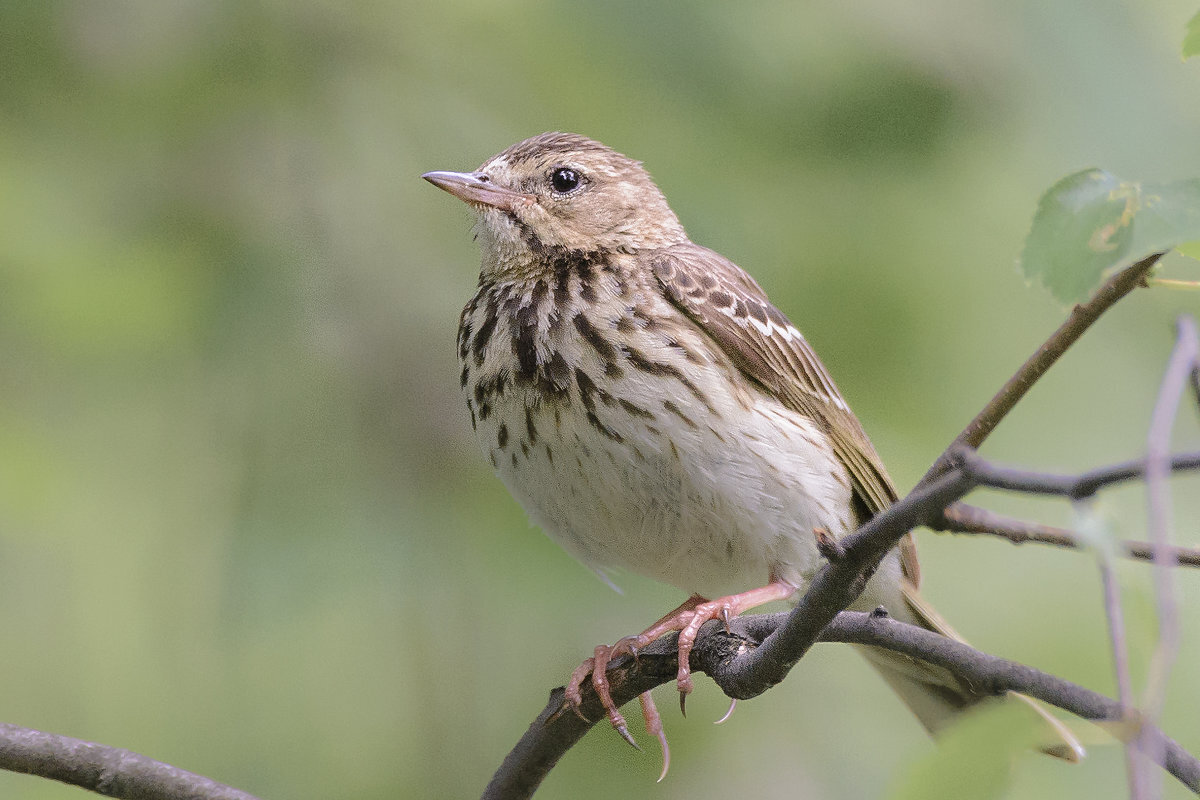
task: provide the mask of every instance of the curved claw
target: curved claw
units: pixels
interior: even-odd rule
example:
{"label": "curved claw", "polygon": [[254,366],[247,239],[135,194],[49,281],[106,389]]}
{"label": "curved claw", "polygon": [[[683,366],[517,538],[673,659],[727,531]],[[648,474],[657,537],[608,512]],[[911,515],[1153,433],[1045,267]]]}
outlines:
{"label": "curved claw", "polygon": [[613,722],[613,726],[622,738],[636,750],[641,751],[641,748],[630,733],[623,719],[619,723],[615,721]]}
{"label": "curved claw", "polygon": [[726,722],[732,715],[737,705],[737,699],[733,698],[728,709],[722,717],[714,722],[715,725],[720,725]]}
{"label": "curved claw", "polygon": [[656,782],[661,782],[666,776],[669,770],[670,762],[670,751],[667,738],[662,723],[661,718],[654,703],[651,693],[647,691],[641,694],[639,698],[647,731],[653,734],[658,738],[662,754],[663,766],[659,776]]}
{"label": "curved claw", "polygon": [[681,715],[686,718],[686,704],[687,692],[680,691],[679,695],[679,699]]}

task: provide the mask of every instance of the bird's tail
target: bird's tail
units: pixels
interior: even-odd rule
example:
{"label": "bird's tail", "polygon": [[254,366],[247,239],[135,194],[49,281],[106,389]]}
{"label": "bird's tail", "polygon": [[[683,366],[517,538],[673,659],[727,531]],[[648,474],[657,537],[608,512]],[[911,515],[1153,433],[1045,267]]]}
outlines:
{"label": "bird's tail", "polygon": [[[971,691],[947,670],[896,652],[868,646],[859,646],[859,650],[931,734],[935,735],[962,712],[976,703],[993,696]],[[1042,751],[1070,762],[1078,762],[1085,754],[1083,747],[1071,731],[1035,700],[1019,693],[1010,692],[1005,695],[1005,701],[1023,703],[1041,718],[1046,728]],[[959,641],[964,641],[920,595],[916,589],[908,585],[903,588],[903,608],[888,610],[898,620],[922,627]]]}

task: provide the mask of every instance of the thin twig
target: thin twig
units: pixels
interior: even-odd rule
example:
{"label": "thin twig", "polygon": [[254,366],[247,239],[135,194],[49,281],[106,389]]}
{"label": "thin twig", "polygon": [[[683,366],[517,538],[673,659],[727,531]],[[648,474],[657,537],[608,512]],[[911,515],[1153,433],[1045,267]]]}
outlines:
{"label": "thin twig", "polygon": [[29,729],[0,722],[0,769],[44,777],[83,788],[105,796],[137,800],[256,800],[252,795],[201,776],[128,750]]}
{"label": "thin twig", "polygon": [[1105,311],[1138,286],[1143,284],[1149,273],[1164,253],[1155,253],[1111,276],[1087,303],[1075,306],[1067,319],[1051,336],[1021,367],[965,428],[932,466],[917,485],[927,483],[948,467],[950,450],[964,446],[978,449],[995,428],[1032,387]]}
{"label": "thin twig", "polygon": [[[1141,478],[1146,475],[1147,459],[1133,460],[1092,470],[1076,475],[1066,475],[1033,471],[1001,466],[985,460],[969,449],[957,448],[948,457],[960,463],[964,471],[973,478],[977,485],[998,489],[1033,494],[1055,495],[1075,499],[1090,497],[1101,489],[1119,483]],[[1200,451],[1166,456],[1165,464],[1169,472],[1200,469]]]}
{"label": "thin twig", "polygon": [[[1159,621],[1159,637],[1151,659],[1144,700],[1144,715],[1149,724],[1156,725],[1161,717],[1169,675],[1177,656],[1179,644],[1179,624],[1177,602],[1174,591],[1170,539],[1170,497],[1168,480],[1173,464],[1169,453],[1171,432],[1190,376],[1200,365],[1200,345],[1194,320],[1183,315],[1177,323],[1177,340],[1157,397],[1147,437],[1147,455],[1145,469],[1149,530],[1155,553],[1155,592]],[[1147,778],[1148,796],[1156,797],[1161,787],[1155,778]],[[1142,742],[1147,750],[1156,745]]]}
{"label": "thin twig", "polygon": [[[1011,518],[979,507],[959,502],[952,505],[946,510],[939,529],[953,534],[988,535],[1004,539],[1013,544],[1035,543],[1070,549],[1082,549],[1087,547],[1073,531],[1058,527]],[[1119,541],[1114,543],[1118,556],[1141,561],[1154,561],[1154,548],[1150,543],[1141,541]],[[1172,545],[1167,551],[1177,566],[1200,567],[1200,548],[1191,548]]]}

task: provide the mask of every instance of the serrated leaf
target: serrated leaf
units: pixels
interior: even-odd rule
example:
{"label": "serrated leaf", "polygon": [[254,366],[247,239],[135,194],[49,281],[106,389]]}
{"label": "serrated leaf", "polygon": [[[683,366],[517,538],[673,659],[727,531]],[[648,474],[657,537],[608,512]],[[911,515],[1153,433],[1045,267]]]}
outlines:
{"label": "serrated leaf", "polygon": [[1200,11],[1187,24],[1185,36],[1182,46],[1182,57],[1185,61],[1193,56],[1200,55]]}
{"label": "serrated leaf", "polygon": [[1019,262],[1027,279],[1041,281],[1058,300],[1068,303],[1084,301],[1110,270],[1126,266],[1152,254],[1200,238],[1200,178],[1164,184],[1145,184],[1123,181],[1102,169],[1089,169],[1063,178],[1042,196]]}

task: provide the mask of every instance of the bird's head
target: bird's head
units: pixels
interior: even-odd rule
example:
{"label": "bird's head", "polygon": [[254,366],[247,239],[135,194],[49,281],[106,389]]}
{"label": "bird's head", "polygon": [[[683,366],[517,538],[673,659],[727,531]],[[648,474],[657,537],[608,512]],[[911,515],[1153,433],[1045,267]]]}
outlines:
{"label": "bird's head", "polygon": [[432,171],[422,177],[468,203],[478,214],[477,234],[484,251],[484,269],[519,270],[540,264],[560,253],[632,252],[666,246],[686,240],[686,234],[661,193],[641,164],[599,143],[576,134],[546,133],[513,145],[469,173]]}

